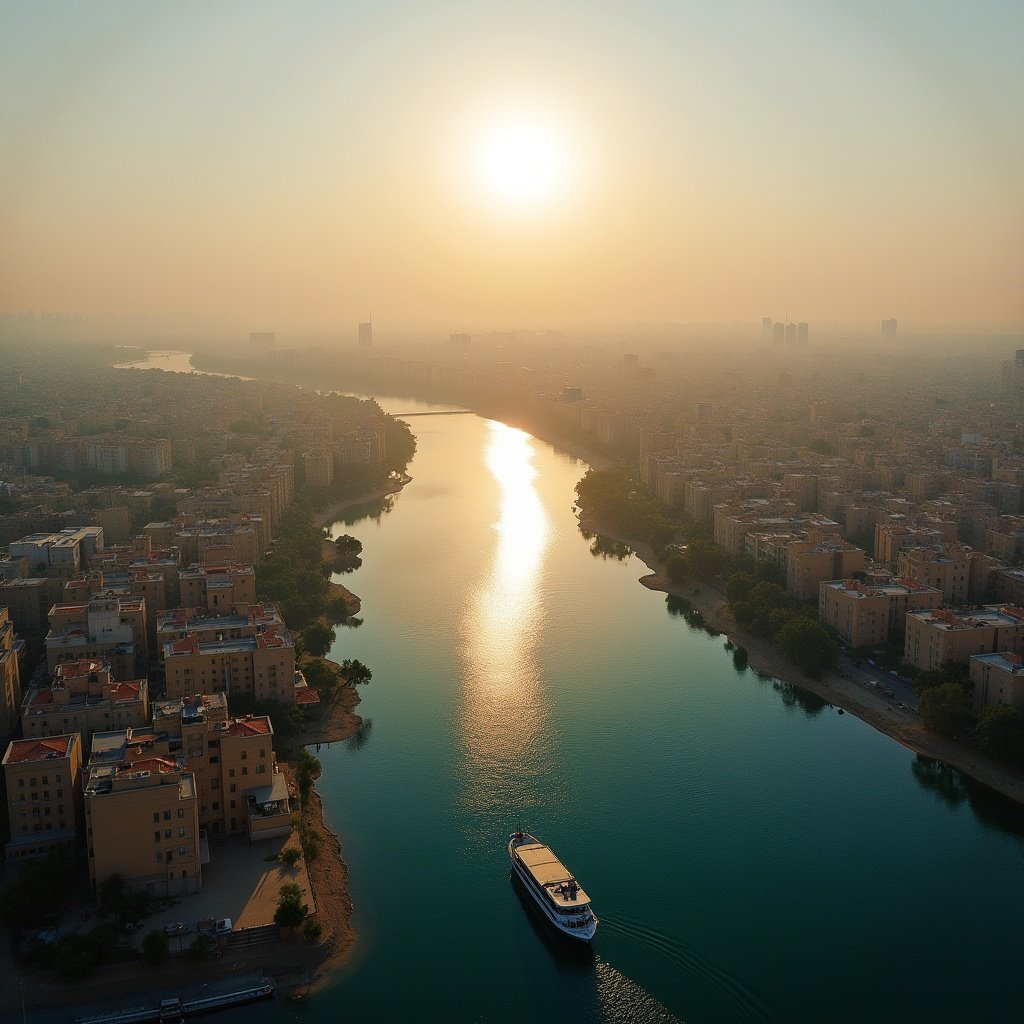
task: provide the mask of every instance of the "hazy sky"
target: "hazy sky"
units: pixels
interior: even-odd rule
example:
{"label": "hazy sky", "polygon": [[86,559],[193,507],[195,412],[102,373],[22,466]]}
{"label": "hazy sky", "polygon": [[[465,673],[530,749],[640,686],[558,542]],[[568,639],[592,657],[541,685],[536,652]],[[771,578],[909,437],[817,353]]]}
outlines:
{"label": "hazy sky", "polygon": [[633,0],[286,2],[4,2],[0,6],[0,309],[168,315],[186,313],[251,330],[350,329],[355,320],[464,329],[672,321],[756,321],[763,315],[822,323],[952,324],[980,328],[1024,325],[1024,5],[1013,0]]}

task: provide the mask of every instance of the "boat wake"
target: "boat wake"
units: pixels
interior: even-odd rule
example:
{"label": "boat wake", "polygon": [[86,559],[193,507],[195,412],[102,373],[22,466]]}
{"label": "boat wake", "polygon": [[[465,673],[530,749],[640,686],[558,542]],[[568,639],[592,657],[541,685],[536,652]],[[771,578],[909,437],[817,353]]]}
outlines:
{"label": "boat wake", "polygon": [[[674,938],[626,918],[602,915],[602,928],[609,932],[616,932],[638,941],[681,971],[703,978],[726,997],[733,1008],[730,1012],[721,1014],[723,1019],[748,1021],[752,1024],[767,1024],[776,1020],[776,1016],[756,993],[726,971],[690,950],[680,947]],[[621,1019],[647,1021],[647,1017],[639,1018],[626,1017]],[[651,1021],[662,1019],[652,1016]]]}

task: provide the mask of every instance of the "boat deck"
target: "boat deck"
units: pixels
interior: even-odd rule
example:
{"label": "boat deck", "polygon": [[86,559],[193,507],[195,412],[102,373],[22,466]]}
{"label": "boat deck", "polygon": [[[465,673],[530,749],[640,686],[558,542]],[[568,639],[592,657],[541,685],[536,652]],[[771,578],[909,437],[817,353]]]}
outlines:
{"label": "boat deck", "polygon": [[568,907],[580,906],[589,903],[589,897],[565,866],[561,863],[555,854],[545,844],[525,842],[512,847],[523,866],[540,886],[546,889],[558,905]]}

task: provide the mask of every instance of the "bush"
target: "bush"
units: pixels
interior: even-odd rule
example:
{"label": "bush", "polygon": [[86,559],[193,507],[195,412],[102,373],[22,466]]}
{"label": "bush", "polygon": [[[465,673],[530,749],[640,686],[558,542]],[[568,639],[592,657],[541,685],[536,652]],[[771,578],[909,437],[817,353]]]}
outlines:
{"label": "bush", "polygon": [[204,961],[213,957],[217,953],[216,942],[212,935],[204,932],[199,934],[190,944],[187,951],[189,957],[197,961]]}
{"label": "bush", "polygon": [[319,921],[308,917],[303,927],[303,937],[307,942],[314,943],[319,940],[322,933],[322,927]]}
{"label": "bush", "polygon": [[293,868],[302,858],[302,853],[301,849],[294,847],[286,847],[281,852],[279,856],[280,861]]}
{"label": "bush", "polygon": [[154,967],[159,966],[166,962],[170,954],[170,945],[169,938],[163,929],[153,929],[145,935],[142,941],[142,948],[143,956],[147,964]]}

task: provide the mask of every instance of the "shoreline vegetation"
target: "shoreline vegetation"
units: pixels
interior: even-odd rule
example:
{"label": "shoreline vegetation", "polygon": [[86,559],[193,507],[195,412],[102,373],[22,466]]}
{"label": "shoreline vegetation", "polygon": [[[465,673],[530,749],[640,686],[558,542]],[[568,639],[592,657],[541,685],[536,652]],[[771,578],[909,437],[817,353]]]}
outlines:
{"label": "shoreline vegetation", "polygon": [[969,746],[927,731],[914,714],[895,707],[883,698],[832,669],[823,671],[818,679],[803,675],[771,641],[737,625],[722,591],[702,580],[693,578],[680,582],[673,582],[649,545],[615,533],[582,509],[579,519],[581,529],[628,546],[650,571],[637,581],[646,588],[687,601],[711,631],[722,634],[733,645],[744,650],[749,666],[759,672],[814,694],[828,703],[849,713],[918,754],[953,768],[1020,804],[1024,804],[1024,774],[983,755]]}

